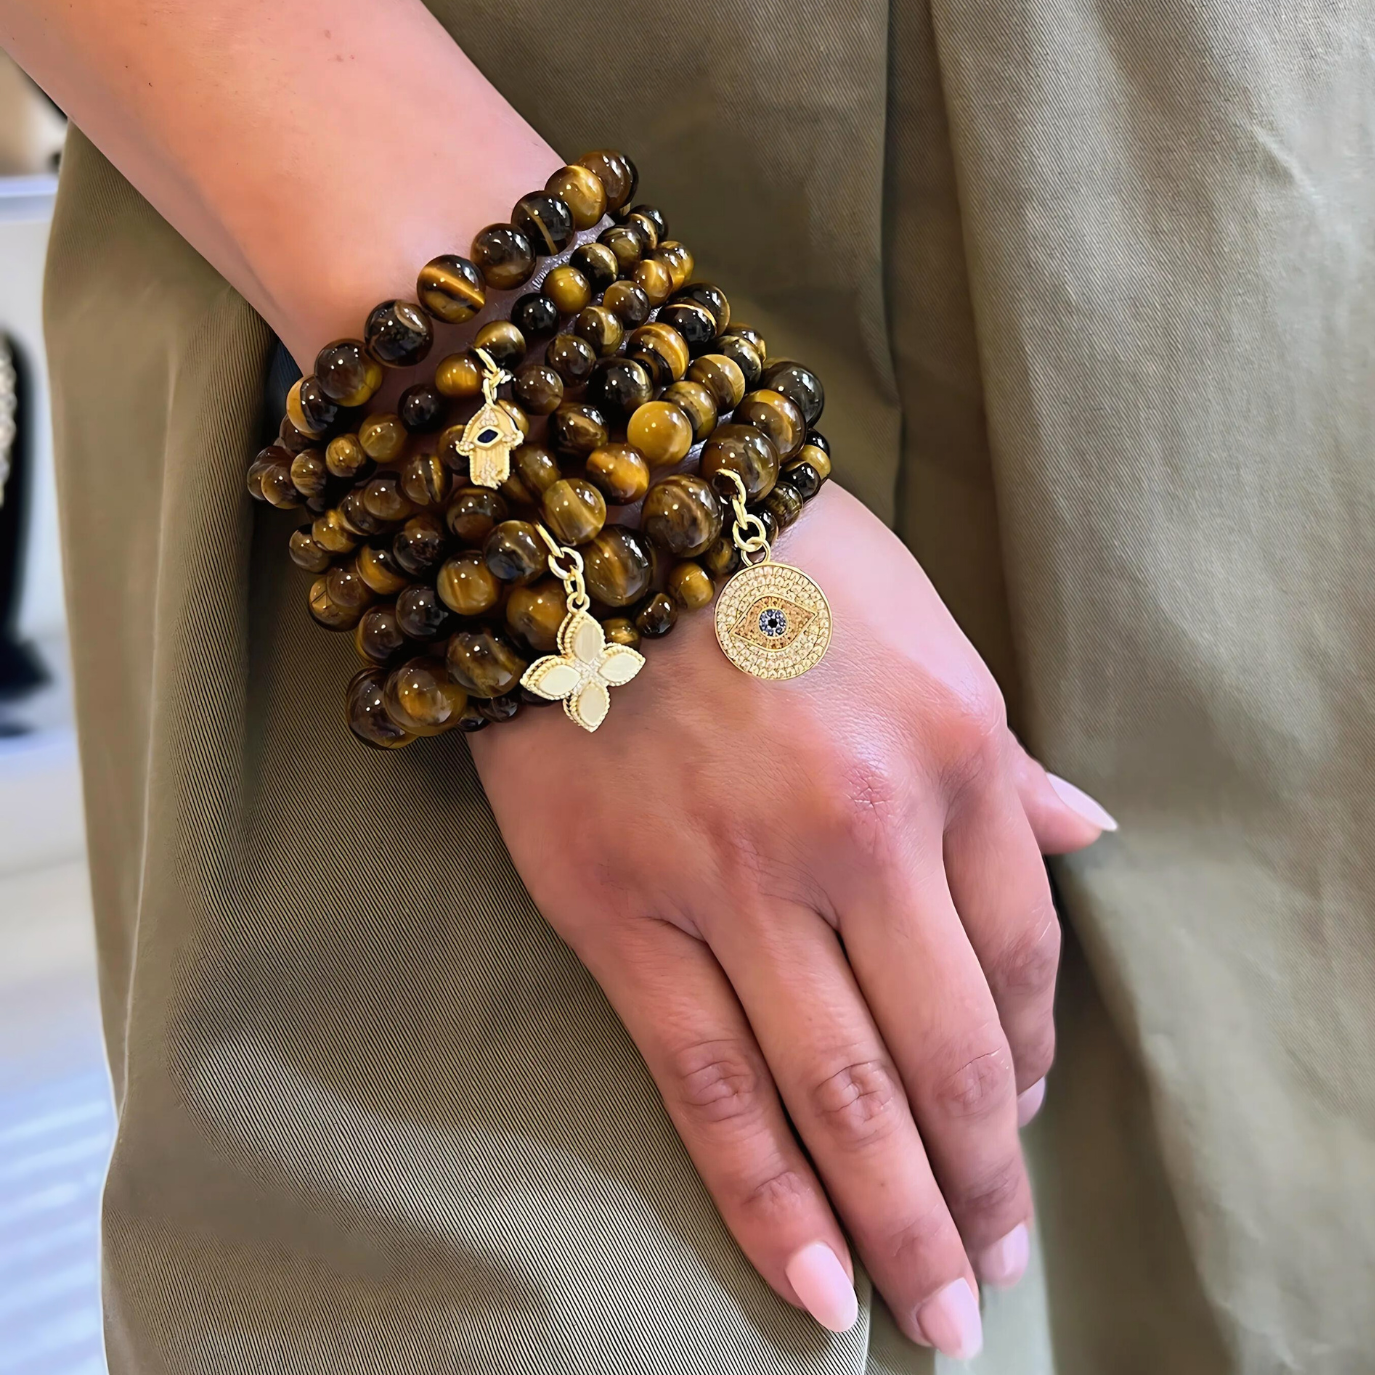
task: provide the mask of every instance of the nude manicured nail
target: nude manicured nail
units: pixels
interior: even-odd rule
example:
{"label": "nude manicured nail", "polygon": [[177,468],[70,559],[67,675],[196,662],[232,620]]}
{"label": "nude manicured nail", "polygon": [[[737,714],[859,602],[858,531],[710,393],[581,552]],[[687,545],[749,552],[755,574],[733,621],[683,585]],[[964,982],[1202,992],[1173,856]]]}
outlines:
{"label": "nude manicured nail", "polygon": [[818,1323],[834,1332],[844,1332],[853,1326],[858,1316],[858,1304],[854,1287],[835,1253],[824,1243],[817,1242],[808,1245],[792,1257],[785,1267],[787,1278],[798,1298]]}
{"label": "nude manicured nail", "polygon": [[1052,773],[1047,773],[1048,780],[1060,799],[1070,808],[1099,829],[1107,831],[1115,831],[1119,828],[1116,819],[1092,797],[1081,789],[1064,779]]}
{"label": "nude manicured nail", "polygon": [[930,1343],[945,1356],[960,1360],[972,1359],[982,1349],[982,1328],[977,1298],[968,1282],[962,1278],[948,1285],[923,1304],[916,1314],[917,1324]]}
{"label": "nude manicured nail", "polygon": [[1017,1096],[1017,1119],[1019,1128],[1027,1125],[1041,1108],[1046,1092],[1046,1082],[1044,1077]]}
{"label": "nude manicured nail", "polygon": [[1025,1224],[1020,1224],[1005,1236],[982,1251],[975,1260],[975,1268],[982,1282],[1002,1288],[1012,1287],[1020,1281],[1026,1271],[1029,1260],[1029,1233]]}

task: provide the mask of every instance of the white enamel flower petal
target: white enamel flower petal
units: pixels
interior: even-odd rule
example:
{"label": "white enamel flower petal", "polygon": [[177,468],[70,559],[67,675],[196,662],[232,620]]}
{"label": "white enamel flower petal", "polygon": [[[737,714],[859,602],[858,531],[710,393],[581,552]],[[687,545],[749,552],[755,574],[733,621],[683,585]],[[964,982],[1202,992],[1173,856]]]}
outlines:
{"label": "white enamel flower petal", "polygon": [[588,731],[595,731],[609,713],[610,697],[607,687],[595,677],[589,677],[574,695],[566,700],[565,705],[567,712],[574,721]]}
{"label": "white enamel flower petal", "polygon": [[611,686],[619,686],[630,682],[639,672],[645,661],[642,655],[630,647],[618,644],[608,644],[603,652],[598,665],[599,676]]}
{"label": "white enamel flower petal", "polygon": [[527,668],[521,679],[521,684],[531,691],[550,700],[568,699],[577,689],[585,676],[578,666],[562,656],[548,655],[537,660]]}
{"label": "white enamel flower petal", "polygon": [[587,612],[578,612],[560,633],[561,648],[590,669],[596,667],[606,645],[604,632],[599,622]]}

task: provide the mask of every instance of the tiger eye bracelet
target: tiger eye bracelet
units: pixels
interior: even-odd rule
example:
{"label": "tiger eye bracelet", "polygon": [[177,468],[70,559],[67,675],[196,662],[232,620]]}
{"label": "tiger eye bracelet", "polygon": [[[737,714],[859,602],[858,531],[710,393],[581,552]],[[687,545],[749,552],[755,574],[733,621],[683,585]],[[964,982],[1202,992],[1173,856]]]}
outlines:
{"label": "tiger eye bracelet", "polygon": [[[254,498],[310,514],[288,540],[291,560],[314,576],[307,605],[319,625],[352,633],[364,666],[346,686],[345,719],[358,740],[391,749],[452,729],[474,731],[559,700],[576,724],[594,731],[609,710],[609,692],[640,672],[644,642],[671,632],[680,612],[716,604],[717,641],[733,664],[763,679],[794,677],[820,661],[830,637],[830,607],[807,574],[772,560],[772,545],[831,474],[830,445],[814,427],[825,404],[817,373],[792,359],[771,360],[762,334],[732,321],[729,301],[718,285],[693,279],[694,259],[655,206],[632,202],[639,173],[619,151],[597,150],[560,169],[513,208],[510,222],[480,229],[466,257],[442,254],[419,270],[415,301],[385,300],[369,313],[360,339],[337,339],[320,350],[313,373],[292,385],[276,440],[254,457],[246,481]],[[426,366],[439,328],[470,325],[491,305],[488,293],[530,286],[544,259],[556,259],[535,285],[475,330],[466,347]],[[407,374],[393,411],[364,412],[394,373]]]}

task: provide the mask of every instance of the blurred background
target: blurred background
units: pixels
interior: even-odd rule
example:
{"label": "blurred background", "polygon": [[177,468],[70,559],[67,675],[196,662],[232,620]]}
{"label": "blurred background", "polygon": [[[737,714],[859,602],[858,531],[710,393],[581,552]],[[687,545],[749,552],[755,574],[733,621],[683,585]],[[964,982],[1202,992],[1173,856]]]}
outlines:
{"label": "blurred background", "polygon": [[41,313],[43,264],[65,126],[60,113],[0,51],[0,1375],[95,1375],[102,1370],[96,1240],[100,1187],[113,1136],[109,1084],[99,1037],[80,788],[66,665],[66,640]]}

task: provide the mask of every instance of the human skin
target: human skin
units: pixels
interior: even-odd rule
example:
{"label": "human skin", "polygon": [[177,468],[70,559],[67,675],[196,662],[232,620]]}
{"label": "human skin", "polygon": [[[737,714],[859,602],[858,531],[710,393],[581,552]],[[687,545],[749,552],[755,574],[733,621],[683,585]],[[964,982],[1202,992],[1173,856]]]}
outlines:
{"label": "human skin", "polygon": [[[836,634],[824,663],[787,684],[758,683],[729,666],[714,644],[709,615],[686,616],[635,683],[615,690],[607,724],[588,737],[553,709],[472,738],[473,755],[515,863],[540,909],[596,976],[642,1051],[685,1143],[741,1247],[776,1291],[834,1328],[853,1320],[852,1270],[842,1222],[904,1331],[955,1356],[972,1355],[980,1341],[977,1282],[1014,1283],[1025,1266],[1032,1207],[1018,1141],[1018,1103],[1038,1102],[1055,1044],[1051,1013],[1059,931],[1040,854],[1088,845],[1111,820],[1046,776],[1010,735],[997,687],[911,556],[878,519],[831,483],[783,538],[780,554],[815,576],[833,604]],[[263,314],[307,372],[321,343],[353,333],[376,300],[412,294],[417,265],[463,245],[562,162],[475,69],[417,0],[57,0],[0,0],[0,40],[167,219]]]}

